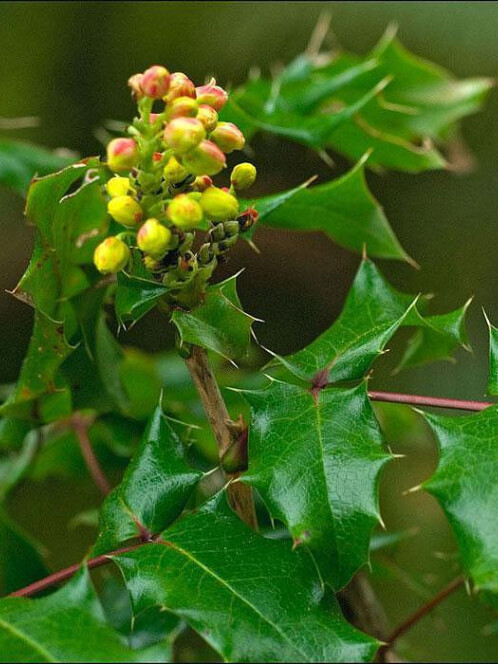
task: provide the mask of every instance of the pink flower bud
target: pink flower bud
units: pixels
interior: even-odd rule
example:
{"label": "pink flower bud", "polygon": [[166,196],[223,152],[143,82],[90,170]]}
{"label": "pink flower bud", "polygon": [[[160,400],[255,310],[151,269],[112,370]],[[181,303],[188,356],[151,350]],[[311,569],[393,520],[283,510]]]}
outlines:
{"label": "pink flower bud", "polygon": [[117,138],[112,140],[111,140],[107,147],[107,164],[111,170],[117,172],[130,170],[138,162],[138,154],[137,145],[133,138]]}
{"label": "pink flower bud", "polygon": [[230,122],[219,122],[211,134],[210,138],[224,153],[230,153],[235,150],[241,150],[245,144],[245,139],[240,129],[234,124]]}
{"label": "pink flower bud", "polygon": [[195,99],[195,85],[183,72],[175,72],[170,75],[168,93],[163,98],[166,103],[170,103],[175,99],[179,97],[186,96]]}
{"label": "pink flower bud", "polygon": [[197,119],[201,121],[205,128],[207,133],[211,132],[216,126],[218,122],[218,115],[216,111],[210,106],[206,104],[202,104],[198,106]]}
{"label": "pink flower bud", "polygon": [[203,140],[199,145],[191,150],[183,156],[182,161],[183,165],[188,171],[194,175],[215,175],[221,171],[226,165],[226,158],[222,151],[212,142],[208,140]]}
{"label": "pink flower bud", "polygon": [[158,65],[154,65],[146,70],[142,75],[141,84],[141,89],[144,95],[153,99],[160,99],[168,92],[170,74],[167,69]]}
{"label": "pink flower bud", "polygon": [[156,113],[150,113],[149,116],[149,120],[150,124],[151,124],[155,123],[160,114]]}
{"label": "pink flower bud", "polygon": [[188,118],[180,117],[172,120],[166,127],[164,133],[164,140],[167,145],[179,153],[183,153],[188,151],[197,146],[205,137],[205,129],[201,122],[195,118]]}
{"label": "pink flower bud", "polygon": [[196,97],[199,104],[206,104],[212,107],[218,112],[226,103],[228,98],[227,92],[222,88],[216,85],[216,81],[213,77],[208,85],[196,87]]}
{"label": "pink flower bud", "polygon": [[192,184],[193,190],[197,192],[203,192],[208,188],[213,186],[213,182],[211,178],[205,174],[201,176],[197,176]]}
{"label": "pink flower bud", "polygon": [[142,99],[143,95],[141,84],[142,79],[144,74],[138,73],[131,76],[128,80],[128,85],[131,89],[133,98],[136,100]]}
{"label": "pink flower bud", "polygon": [[198,105],[196,100],[186,96],[175,98],[168,106],[167,113],[169,120],[180,117],[196,117],[198,109]]}

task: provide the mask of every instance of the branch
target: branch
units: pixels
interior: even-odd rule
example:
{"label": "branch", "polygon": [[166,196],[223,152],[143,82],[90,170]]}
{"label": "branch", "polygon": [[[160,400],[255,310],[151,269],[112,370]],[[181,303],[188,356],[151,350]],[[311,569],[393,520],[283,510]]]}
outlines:
{"label": "branch", "polygon": [[94,420],[77,413],[76,413],[69,420],[74,431],[78,441],[84,461],[94,482],[102,494],[106,496],[110,493],[111,487],[95,455],[90,441],[88,435],[88,429]]}
{"label": "branch", "polygon": [[480,411],[497,404],[490,402],[484,402],[455,399],[451,399],[428,396],[414,395],[376,391],[369,391],[368,394],[371,400],[383,402],[398,403],[416,406],[421,406],[472,411]]}
{"label": "branch", "polygon": [[[185,361],[201,400],[205,413],[217,442],[220,461],[224,458],[227,453],[240,443],[239,437],[243,434],[240,423],[232,421],[228,411],[212,369],[207,352],[204,348],[192,344],[190,355]],[[240,482],[231,482],[227,489],[231,504],[240,517],[251,527],[256,530],[258,526],[251,487]],[[238,478],[238,473],[227,474],[227,476],[234,479]]]}
{"label": "branch", "polygon": [[410,616],[400,625],[393,631],[391,635],[387,638],[386,643],[382,648],[383,651],[387,651],[397,639],[408,631],[424,617],[428,614],[440,603],[451,594],[464,585],[465,579],[463,575],[455,578],[429,601]]}
{"label": "branch", "polygon": [[[76,563],[64,569],[54,573],[21,589],[14,591],[7,596],[12,597],[25,597],[34,595],[56,584],[71,578],[78,570],[81,566],[81,563]],[[87,561],[86,564],[89,569],[93,569],[107,564],[112,562],[111,556],[122,554],[133,550],[149,542],[141,542],[134,545],[124,547],[96,557]]]}

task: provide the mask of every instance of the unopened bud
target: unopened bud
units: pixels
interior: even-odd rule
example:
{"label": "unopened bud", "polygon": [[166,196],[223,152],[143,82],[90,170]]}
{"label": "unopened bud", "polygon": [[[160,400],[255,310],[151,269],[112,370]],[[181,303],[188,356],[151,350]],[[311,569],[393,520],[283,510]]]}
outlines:
{"label": "unopened bud", "polygon": [[137,145],[134,139],[130,138],[118,138],[111,140],[107,147],[107,164],[110,169],[115,172],[132,170],[130,169],[135,166],[138,160],[138,152]]}
{"label": "unopened bud", "polygon": [[191,173],[195,175],[206,175],[210,176],[215,175],[221,171],[226,166],[226,158],[223,152],[212,142],[208,140],[203,140],[199,145],[191,150],[183,156],[182,161],[185,168]]}
{"label": "unopened bud", "polygon": [[168,105],[167,114],[169,120],[171,120],[180,117],[196,117],[198,110],[198,104],[196,100],[187,96],[183,96],[175,99]]}
{"label": "unopened bud", "polygon": [[105,186],[108,193],[111,198],[128,195],[127,194],[130,188],[130,183],[128,178],[118,176],[114,176],[108,180]]}
{"label": "unopened bud", "polygon": [[168,92],[170,75],[167,69],[158,65],[154,65],[146,70],[143,74],[140,84],[144,95],[153,99],[160,99]]}
{"label": "unopened bud", "polygon": [[188,171],[172,156],[167,163],[164,168],[163,173],[165,180],[168,184],[177,184],[185,180],[188,175]]}
{"label": "unopened bud", "polygon": [[154,218],[150,218],[140,228],[137,235],[137,243],[140,250],[150,255],[154,258],[161,258],[169,248],[172,235],[171,231]]}
{"label": "unopened bud", "polygon": [[211,132],[216,126],[218,122],[218,114],[215,109],[210,106],[206,104],[201,104],[198,106],[197,119],[201,121],[204,126],[207,133]]}
{"label": "unopened bud", "polygon": [[212,107],[218,112],[225,104],[227,102],[228,96],[227,92],[222,88],[216,85],[214,77],[207,85],[196,87],[196,97],[199,104],[206,104]]}
{"label": "unopened bud", "polygon": [[136,100],[142,99],[143,95],[141,84],[142,79],[144,74],[138,73],[131,76],[128,80],[128,85],[131,89],[133,98]]}
{"label": "unopened bud", "polygon": [[143,259],[144,266],[150,271],[153,272],[157,272],[161,270],[161,263],[156,259],[149,255],[145,255]]}
{"label": "unopened bud", "polygon": [[143,215],[142,209],[135,199],[127,195],[122,195],[111,199],[108,204],[107,210],[114,220],[125,226],[131,227],[136,226],[141,222]]}
{"label": "unopened bud", "polygon": [[231,174],[231,184],[235,191],[242,191],[247,189],[253,185],[256,179],[257,172],[255,166],[247,162],[236,165]]}
{"label": "unopened bud", "polygon": [[168,218],[178,227],[184,229],[194,228],[199,225],[203,218],[203,212],[199,203],[185,194],[178,194],[168,206],[167,213]]}
{"label": "unopened bud", "polygon": [[167,93],[163,98],[166,103],[171,103],[175,98],[186,96],[195,99],[196,93],[194,84],[183,72],[175,72],[170,75],[169,82],[169,88]]}
{"label": "unopened bud", "polygon": [[259,217],[259,213],[257,211],[254,207],[250,207],[241,213],[237,218],[239,225],[240,231],[243,232],[247,231],[250,228],[256,223]]}
{"label": "unopened bud", "polygon": [[208,220],[223,221],[235,218],[238,212],[238,200],[232,195],[215,187],[209,187],[202,195],[200,203],[205,215]]}
{"label": "unopened bud", "polygon": [[210,135],[210,139],[225,153],[230,153],[235,150],[241,150],[245,144],[245,139],[243,134],[239,128],[234,124],[230,122],[219,122]]}
{"label": "unopened bud", "polygon": [[213,182],[211,178],[205,174],[201,176],[197,176],[193,182],[192,187],[194,191],[201,192],[205,191],[209,187],[213,186]]}
{"label": "unopened bud", "polygon": [[96,247],[94,254],[94,263],[99,272],[106,274],[111,274],[119,272],[125,267],[130,257],[130,249],[123,241],[116,237],[108,237]]}
{"label": "unopened bud", "polygon": [[195,118],[190,118],[180,117],[169,122],[164,131],[164,140],[168,146],[172,148],[179,153],[184,153],[189,151],[196,147],[205,137],[205,129],[201,122]]}

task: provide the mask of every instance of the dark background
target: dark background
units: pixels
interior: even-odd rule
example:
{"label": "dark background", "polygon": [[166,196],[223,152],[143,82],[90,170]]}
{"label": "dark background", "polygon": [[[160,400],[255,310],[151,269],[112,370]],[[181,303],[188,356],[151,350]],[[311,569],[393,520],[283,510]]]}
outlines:
{"label": "dark background", "polygon": [[[39,128],[8,133],[52,147],[66,147],[85,155],[103,152],[94,132],[104,118],[128,120],[134,112],[126,82],[129,75],[157,62],[186,73],[198,84],[213,73],[222,85],[243,83],[251,65],[267,70],[273,63],[287,63],[304,49],[321,11],[332,12],[333,43],[363,54],[373,47],[391,20],[399,23],[399,38],[408,49],[451,70],[456,76],[495,76],[498,71],[498,3],[475,2],[128,2],[1,2],[0,7],[0,117],[40,116]],[[498,230],[498,93],[493,92],[483,112],[463,121],[463,133],[478,163],[474,172],[461,176],[446,171],[407,176],[399,173],[369,174],[369,182],[406,250],[421,264],[421,271],[393,262],[378,262],[389,279],[403,291],[435,293],[434,314],[460,306],[470,295],[476,296],[469,313],[469,333],[475,354],[458,353],[458,364],[440,363],[392,377],[390,357],[377,365],[372,384],[378,388],[477,399],[485,394],[487,363],[486,329],[481,306],[498,325],[497,268]],[[261,342],[280,354],[296,350],[317,336],[337,317],[360,259],[317,234],[259,231],[256,237],[261,256],[239,244],[224,274],[247,267],[240,280],[240,295],[246,309],[267,322],[256,329]],[[402,492],[431,474],[436,461],[433,444],[420,420],[407,412],[403,414],[413,426],[400,428],[391,418],[387,433],[395,449],[408,455],[385,472],[382,501],[385,520],[391,530],[419,525],[420,535],[400,545],[396,558],[410,577],[398,579],[399,569],[377,584],[394,625],[422,602],[420,584],[434,592],[453,576],[456,559],[454,541],[439,507],[424,493],[402,496]],[[419,661],[498,661],[498,618],[460,592],[411,632],[404,642],[407,654]],[[94,534],[83,528],[69,534],[46,517],[66,497],[67,517],[96,498],[84,480],[75,489],[54,480],[51,486],[26,487],[15,496],[12,509],[20,520],[51,548],[65,547],[50,558],[55,567],[75,561]],[[340,174],[347,166],[340,158],[333,172],[308,150],[269,136],[258,136],[252,144],[260,176],[257,193],[271,193],[294,185],[317,173],[322,181]],[[0,292],[15,287],[31,253],[32,233],[22,219],[23,200],[0,188],[0,231]],[[0,296],[0,383],[15,381],[29,340],[33,312],[7,294]],[[122,341],[155,351],[164,348],[172,339],[159,320],[150,315]],[[28,496],[37,491],[36,505]],[[399,341],[393,343],[394,358]]]}

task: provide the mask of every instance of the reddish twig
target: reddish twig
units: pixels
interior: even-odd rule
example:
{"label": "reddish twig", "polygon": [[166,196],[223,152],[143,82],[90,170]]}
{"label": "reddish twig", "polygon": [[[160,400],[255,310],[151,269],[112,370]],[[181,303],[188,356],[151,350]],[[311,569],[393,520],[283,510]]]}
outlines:
{"label": "reddish twig", "polygon": [[[10,593],[9,597],[24,597],[36,594],[54,585],[70,578],[77,572],[82,563],[77,563],[50,575],[23,588]],[[147,542],[141,542],[136,544],[125,547],[112,551],[107,554],[98,556],[87,561],[86,564],[89,569],[93,569],[107,564],[111,562],[111,556],[126,553],[144,545]]]}
{"label": "reddish twig", "polygon": [[94,482],[102,494],[106,496],[110,493],[111,487],[94,453],[88,434],[88,429],[93,420],[80,415],[76,414],[71,417],[69,421],[76,435],[85,463]]}
{"label": "reddish twig", "polygon": [[398,403],[416,406],[422,406],[439,408],[463,410],[470,411],[480,411],[497,404],[490,402],[482,402],[469,400],[441,398],[437,397],[375,391],[368,391],[369,398],[375,401],[394,403]]}
{"label": "reddish twig", "polygon": [[425,616],[431,612],[435,607],[451,594],[464,585],[465,580],[464,576],[458,576],[440,591],[430,600],[409,617],[391,633],[382,649],[387,650],[401,636],[408,631]]}

